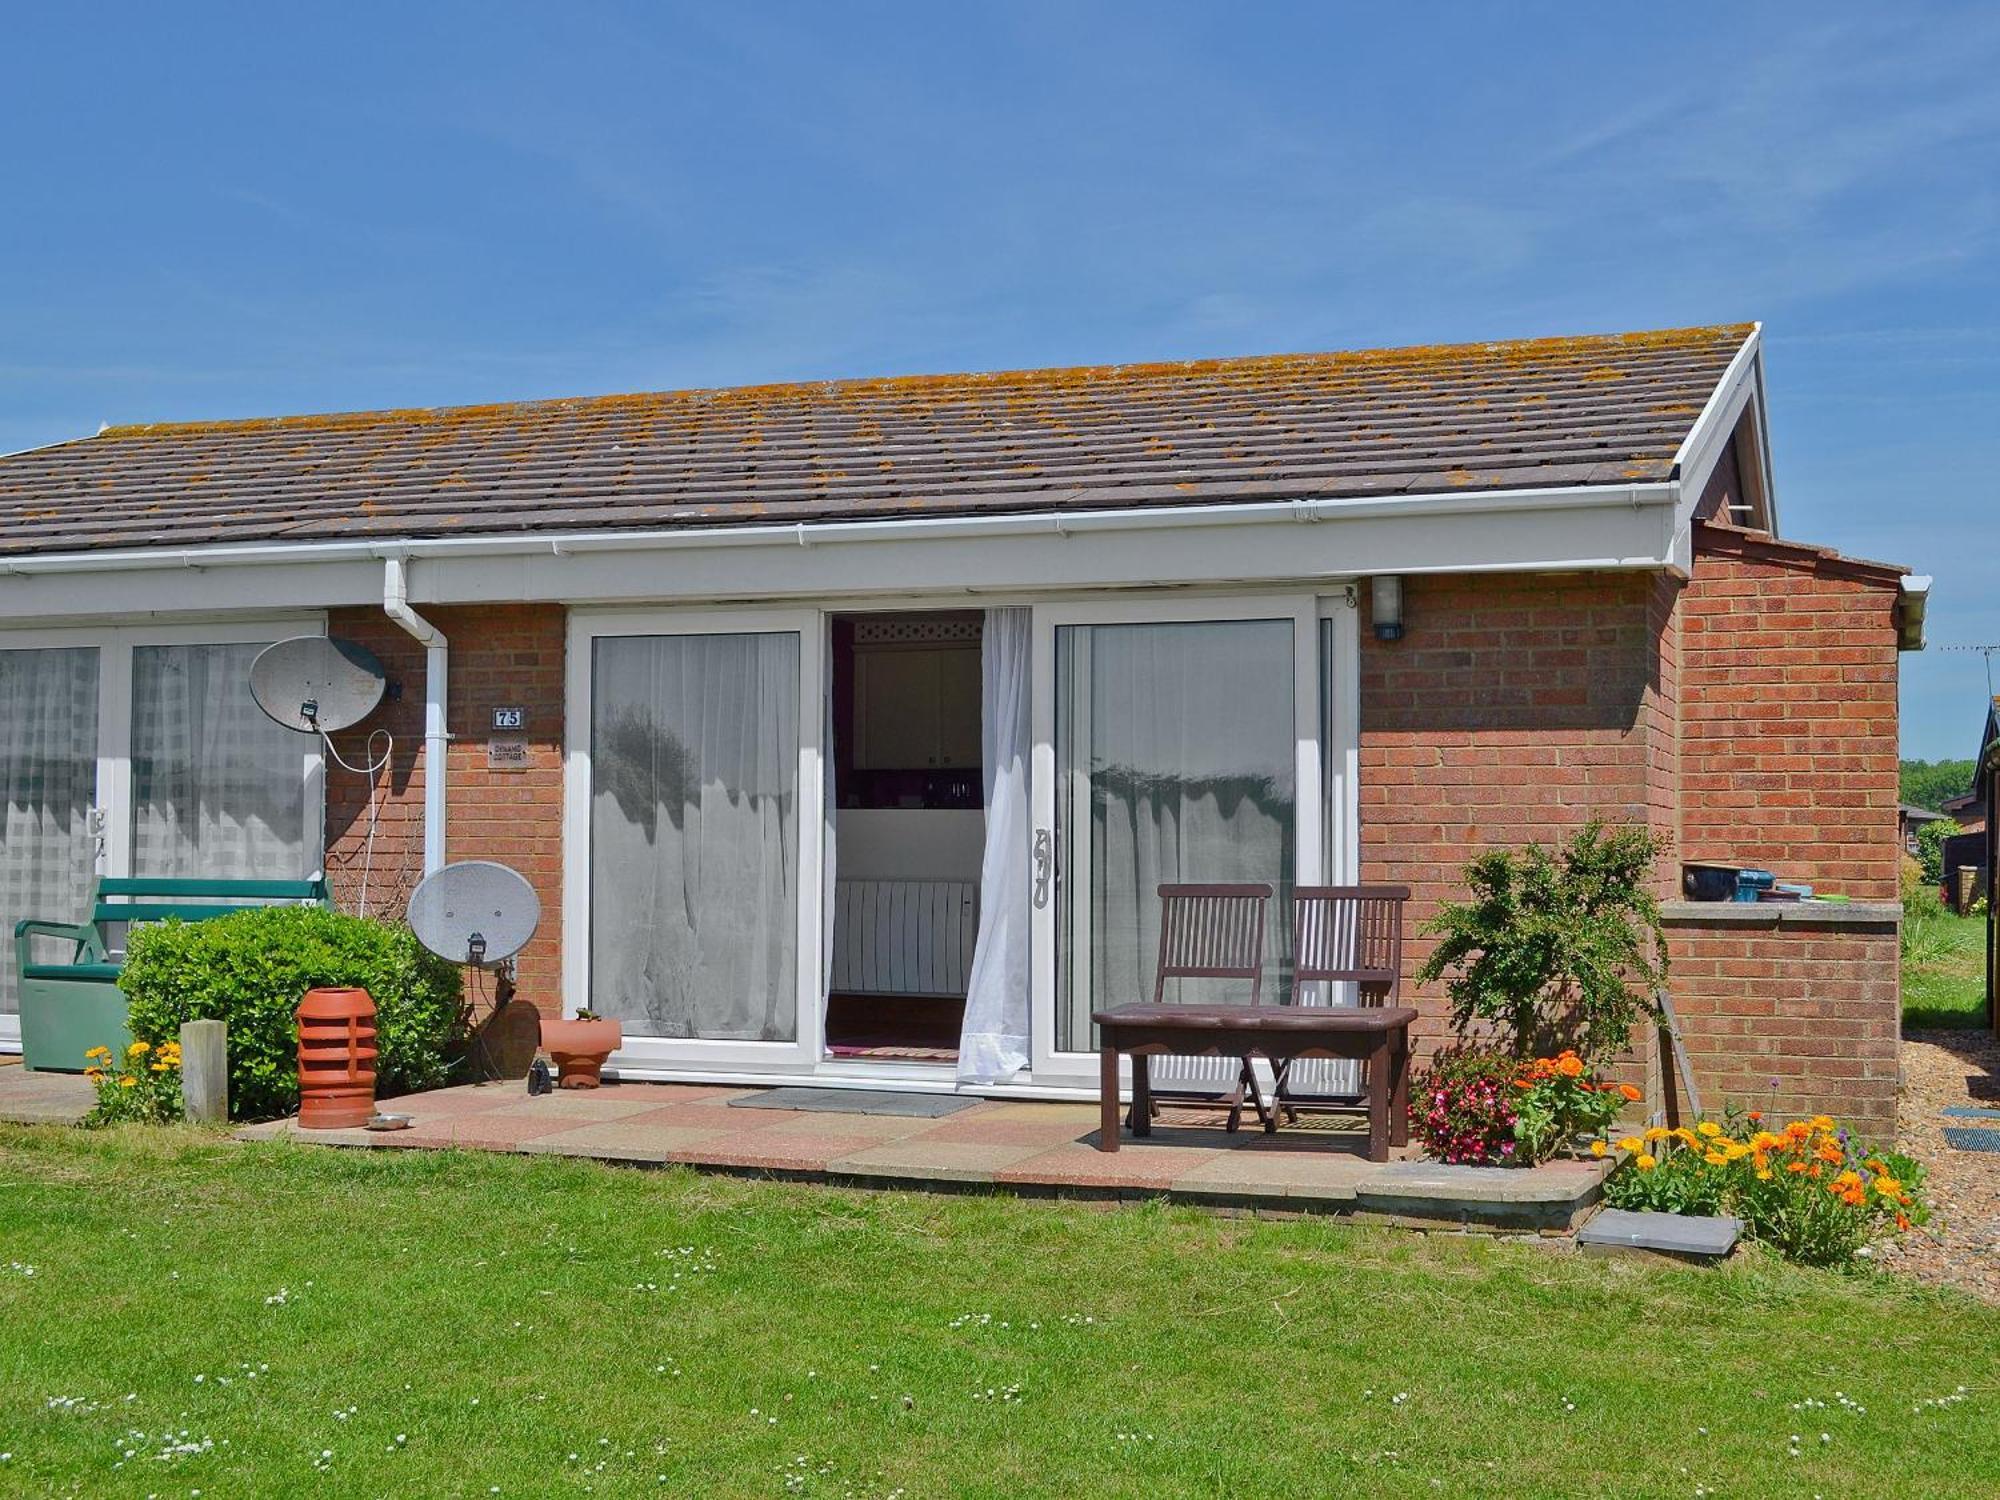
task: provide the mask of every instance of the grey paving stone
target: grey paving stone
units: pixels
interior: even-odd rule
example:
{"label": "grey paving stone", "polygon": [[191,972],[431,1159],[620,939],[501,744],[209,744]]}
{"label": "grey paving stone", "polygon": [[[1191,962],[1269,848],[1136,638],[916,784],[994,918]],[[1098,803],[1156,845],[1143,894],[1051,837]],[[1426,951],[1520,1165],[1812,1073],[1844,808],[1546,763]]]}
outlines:
{"label": "grey paving stone", "polygon": [[1714,1217],[1604,1209],[1577,1232],[1577,1241],[1587,1252],[1636,1251],[1700,1261],[1720,1260],[1731,1252],[1741,1234],[1742,1222],[1732,1217]]}

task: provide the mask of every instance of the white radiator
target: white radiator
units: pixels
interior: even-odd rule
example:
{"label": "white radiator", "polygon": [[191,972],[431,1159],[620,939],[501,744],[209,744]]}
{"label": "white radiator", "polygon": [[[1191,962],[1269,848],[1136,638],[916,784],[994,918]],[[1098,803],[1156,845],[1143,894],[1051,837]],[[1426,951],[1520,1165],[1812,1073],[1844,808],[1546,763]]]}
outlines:
{"label": "white radiator", "polygon": [[837,880],[831,989],[840,993],[963,997],[967,992],[978,923],[978,885],[969,881],[884,880]]}

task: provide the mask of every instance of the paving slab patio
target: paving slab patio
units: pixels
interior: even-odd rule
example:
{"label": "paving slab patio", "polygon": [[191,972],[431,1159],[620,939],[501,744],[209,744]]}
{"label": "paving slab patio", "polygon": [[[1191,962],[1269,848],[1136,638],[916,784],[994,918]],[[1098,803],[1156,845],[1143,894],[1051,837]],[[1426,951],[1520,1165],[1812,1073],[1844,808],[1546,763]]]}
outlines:
{"label": "paving slab patio", "polygon": [[335,1146],[483,1149],[832,1181],[881,1187],[1001,1191],[1110,1199],[1152,1197],[1237,1211],[1351,1214],[1435,1227],[1565,1231],[1587,1215],[1598,1196],[1605,1168],[1598,1163],[1561,1163],[1533,1169],[1439,1167],[1406,1148],[1385,1164],[1365,1160],[1365,1132],[1351,1119],[1316,1117],[1268,1136],[1254,1127],[1228,1133],[1218,1112],[1167,1107],[1146,1140],[1125,1139],[1115,1154],[1097,1151],[1097,1107],[1087,1102],[990,1100],[941,1118],[727,1107],[748,1089],[614,1081],[597,1090],[529,1097],[520,1083],[470,1085],[386,1101],[383,1107],[412,1117],[412,1129],[393,1132],[301,1130],[290,1120],[244,1127],[241,1139],[288,1138]]}
{"label": "paving slab patio", "polygon": [[73,1125],[80,1122],[96,1104],[96,1087],[80,1074],[29,1071],[17,1056],[0,1058],[0,1120],[17,1123]]}

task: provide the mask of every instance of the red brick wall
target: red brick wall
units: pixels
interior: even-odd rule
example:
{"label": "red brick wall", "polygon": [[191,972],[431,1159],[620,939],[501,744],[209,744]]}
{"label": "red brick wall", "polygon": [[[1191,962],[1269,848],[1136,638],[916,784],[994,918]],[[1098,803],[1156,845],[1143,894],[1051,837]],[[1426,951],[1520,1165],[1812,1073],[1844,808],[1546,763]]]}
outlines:
{"label": "red brick wall", "polygon": [[[1419,966],[1431,946],[1418,933],[1442,900],[1461,897],[1464,862],[1485,848],[1560,841],[1595,815],[1609,822],[1643,823],[1671,838],[1674,807],[1674,656],[1668,648],[1676,583],[1652,574],[1412,577],[1405,581],[1406,637],[1390,644],[1376,640],[1364,625],[1360,667],[1360,788],[1363,879],[1410,885],[1408,966]],[[1411,999],[1424,1013],[1417,1032],[1424,1048],[1447,1036],[1443,995],[1429,992]]]}
{"label": "red brick wall", "polygon": [[1678,920],[1669,926],[1675,1005],[1705,1111],[1716,1114],[1731,1106],[1797,1116],[1831,1113],[1880,1143],[1894,1139],[1900,1026],[1898,937],[1893,922],[1878,922],[1842,928],[1737,926]]}
{"label": "red brick wall", "polygon": [[1858,899],[1894,901],[1899,893],[1896,572],[1868,564],[1854,564],[1814,548],[1771,542],[1725,528],[1697,528],[1696,564],[1682,604],[1682,838],[1687,857],[1766,867],[1780,875]]}
{"label": "red brick wall", "polygon": [[[422,612],[450,639],[447,725],[454,738],[448,756],[447,859],[492,859],[519,869],[535,888],[542,906],[540,928],[518,962],[520,996],[548,1014],[560,1010],[565,612],[559,605],[425,607]],[[329,633],[360,641],[378,654],[403,693],[358,729],[335,737],[343,757],[361,765],[367,731],[386,727],[396,736],[393,765],[380,793],[382,802],[369,881],[371,913],[399,916],[422,871],[424,651],[420,644],[373,608],[331,612]],[[341,909],[357,908],[368,824],[366,779],[330,766],[328,776],[328,868]],[[494,706],[525,707],[528,766],[518,771],[489,770],[487,750]]]}

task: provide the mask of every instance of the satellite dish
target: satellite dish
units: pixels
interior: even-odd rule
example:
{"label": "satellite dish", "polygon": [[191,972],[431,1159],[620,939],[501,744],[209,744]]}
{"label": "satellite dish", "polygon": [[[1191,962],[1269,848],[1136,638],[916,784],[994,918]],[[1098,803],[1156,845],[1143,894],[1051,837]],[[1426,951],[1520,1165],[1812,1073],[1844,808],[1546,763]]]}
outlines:
{"label": "satellite dish", "polygon": [[541,905],[531,885],[520,873],[505,865],[488,861],[463,861],[446,865],[425,878],[415,889],[408,904],[408,922],[425,948],[454,962],[483,967],[503,964],[528,943],[538,926]]}
{"label": "satellite dish", "polygon": [[351,641],[321,636],[301,636],[277,642],[261,651],[250,668],[250,687],[257,704],[268,717],[287,728],[307,732],[334,732],[362,721],[379,705],[386,688],[386,673],[380,661],[364,647]]}

